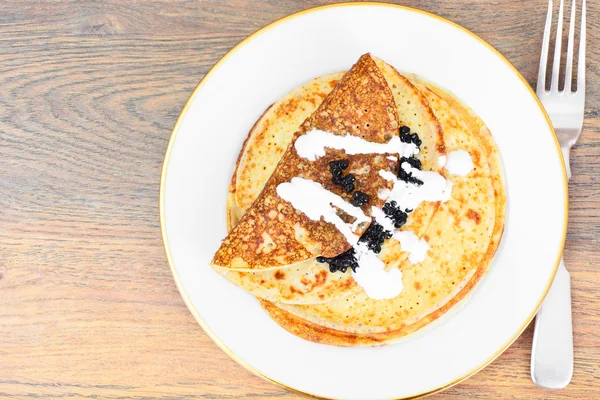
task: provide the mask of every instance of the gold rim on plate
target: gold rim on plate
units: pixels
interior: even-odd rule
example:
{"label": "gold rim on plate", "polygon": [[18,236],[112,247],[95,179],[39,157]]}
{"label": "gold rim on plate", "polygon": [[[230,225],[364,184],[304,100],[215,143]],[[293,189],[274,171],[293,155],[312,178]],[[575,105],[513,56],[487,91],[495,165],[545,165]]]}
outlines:
{"label": "gold rim on plate", "polygon": [[[472,32],[458,24],[447,19],[426,11],[410,7],[382,2],[371,2],[351,3],[345,2],[315,7],[300,11],[281,18],[269,24],[250,35],[235,46],[222,57],[206,74],[191,93],[178,117],[169,140],[162,166],[159,193],[159,206],[161,234],[168,262],[178,289],[185,303],[199,324],[213,341],[227,354],[242,366],[254,374],[268,381],[288,390],[315,398],[325,398],[286,385],[275,380],[257,370],[235,354],[211,331],[193,305],[183,288],[181,280],[174,264],[169,243],[166,232],[165,211],[165,183],[172,149],[177,133],[190,105],[206,81],[220,66],[229,57],[251,40],[268,30],[280,24],[300,16],[330,8],[370,6],[389,7],[417,13],[430,17],[450,25],[460,30],[477,40],[496,55],[501,61],[505,63],[522,82],[538,105],[545,118],[549,128],[554,134],[555,145],[560,159],[564,161],[561,149],[552,124],[542,104],[533,90],[525,79],[515,67],[494,47]],[[565,215],[563,225],[563,231],[560,249],[552,274],[540,299],[524,323],[508,341],[486,361],[464,375],[454,380],[434,389],[408,397],[397,398],[398,400],[416,399],[436,393],[451,387],[474,375],[488,365],[498,357],[517,339],[530,323],[543,302],[554,280],[562,255],[566,238],[568,215],[568,181],[563,161],[562,165],[565,200]]]}

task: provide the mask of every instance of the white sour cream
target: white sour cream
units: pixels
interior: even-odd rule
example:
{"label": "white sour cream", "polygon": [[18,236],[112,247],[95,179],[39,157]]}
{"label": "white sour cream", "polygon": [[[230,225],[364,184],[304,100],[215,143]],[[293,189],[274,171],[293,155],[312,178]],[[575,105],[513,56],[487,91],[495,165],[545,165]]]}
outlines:
{"label": "white sour cream", "polygon": [[440,156],[437,158],[437,162],[438,166],[442,167],[446,164],[447,158],[446,156]]}
{"label": "white sour cream", "polygon": [[430,249],[430,247],[425,239],[419,239],[417,235],[411,231],[397,231],[393,233],[393,238],[400,242],[401,250],[410,253],[408,258],[411,263],[414,264],[424,261],[428,250]]}
{"label": "white sour cream", "polygon": [[[298,177],[294,177],[291,181],[279,184],[276,189],[278,196],[289,202],[296,210],[300,211],[313,220],[318,221],[323,217],[324,221],[331,223],[340,231],[351,245],[355,245],[360,237],[354,233],[360,224],[370,222],[371,218],[365,215],[359,207],[355,207],[336,194],[329,191],[320,184],[310,180]],[[333,206],[337,207],[356,219],[352,224],[347,224],[336,214],[336,210]]]}
{"label": "white sour cream", "polygon": [[[396,201],[398,205],[401,209],[415,210],[421,202],[426,201],[432,202],[441,201],[447,201],[451,195],[451,184],[443,176],[436,172],[430,171],[422,171],[412,167],[408,162],[404,162],[401,166],[405,171],[423,182],[423,185],[418,186],[414,184],[405,182],[394,177],[394,186],[388,197],[388,201]],[[386,179],[392,180],[393,174],[388,171],[381,170],[380,175]]]}
{"label": "white sour cream", "polygon": [[389,197],[391,193],[391,190],[386,188],[382,188],[384,189],[380,189],[378,193],[378,198],[383,200],[387,200]]}
{"label": "white sour cream", "polygon": [[470,155],[467,151],[463,150],[456,150],[451,152],[447,156],[447,161],[445,164],[445,168],[450,174],[461,176],[465,176],[473,169],[474,165]]}
{"label": "white sour cream", "polygon": [[[359,242],[359,237],[355,232],[360,224],[371,222],[371,217],[366,216],[360,208],[352,206],[341,197],[327,190],[320,184],[304,178],[295,177],[289,182],[278,184],[277,194],[312,220],[323,220],[332,224],[341,232],[354,249],[359,268],[352,274],[354,279],[365,291],[370,298],[381,300],[394,298],[403,291],[402,272],[397,267],[386,271],[384,263],[370,250],[364,242]],[[419,152],[418,147],[412,143],[403,143],[396,135],[387,143],[374,143],[355,136],[339,136],[320,130],[314,129],[296,139],[295,148],[299,156],[313,161],[325,155],[325,148],[344,150],[346,154],[397,154],[401,157],[411,157]],[[395,201],[400,208],[406,210],[415,210],[422,201],[447,201],[451,198],[452,182],[436,172],[418,170],[405,161],[400,167],[424,183],[420,186],[402,181],[391,171],[380,170],[378,175],[394,184],[392,189],[382,189],[377,193],[380,200]],[[392,220],[386,216],[382,209],[372,206],[372,216],[386,231],[393,232],[393,238],[399,241],[402,250],[409,253],[408,259],[413,264],[423,262],[430,247],[425,239],[420,239],[411,231],[395,231]],[[457,150],[445,156],[439,157],[437,161],[440,167],[444,166],[449,173],[465,176],[474,167],[469,154],[463,150]],[[345,223],[336,213],[336,207],[356,219],[352,224]],[[394,162],[398,159],[394,156],[386,157]]]}
{"label": "white sour cream", "polygon": [[350,135],[341,136],[317,129],[314,129],[299,137],[295,143],[295,148],[299,156],[307,159],[313,161],[325,155],[325,149],[330,148],[340,150],[344,150],[347,155],[362,154],[398,154],[403,157],[409,157],[419,152],[418,148],[415,144],[401,142],[399,136],[394,136],[391,140],[386,143],[379,143],[371,142],[359,137]]}
{"label": "white sour cream", "polygon": [[387,170],[381,170],[380,169],[379,174],[383,179],[394,182],[398,179],[396,175],[392,172]]}
{"label": "white sour cream", "polygon": [[352,275],[354,279],[365,291],[368,297],[378,300],[390,299],[399,295],[403,291],[402,274],[399,268],[392,268],[386,271],[384,263],[371,251],[367,247],[365,243],[358,243],[354,248],[359,267]]}

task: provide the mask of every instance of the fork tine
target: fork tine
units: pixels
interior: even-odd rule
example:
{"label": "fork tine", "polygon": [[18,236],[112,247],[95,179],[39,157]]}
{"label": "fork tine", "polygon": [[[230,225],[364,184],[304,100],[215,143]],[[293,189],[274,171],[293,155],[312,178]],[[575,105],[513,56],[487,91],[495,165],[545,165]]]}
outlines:
{"label": "fork tine", "polygon": [[571,92],[572,78],[573,54],[574,42],[575,18],[576,4],[576,0],[572,0],[570,21],[569,26],[568,44],[566,65],[565,80],[563,91]]}
{"label": "fork tine", "polygon": [[579,51],[578,63],[577,84],[577,93],[581,92],[581,94],[585,94],[585,63],[586,41],[586,0],[583,0],[582,7],[581,27]]}
{"label": "fork tine", "polygon": [[537,91],[538,95],[546,91],[545,86],[545,82],[547,62],[548,53],[551,28],[553,3],[552,0],[549,0],[549,2],[545,26],[541,53],[539,67],[537,83]]}
{"label": "fork tine", "polygon": [[559,76],[560,68],[561,49],[562,37],[563,13],[563,9],[564,1],[560,0],[556,37],[552,73],[550,91],[558,91]]}

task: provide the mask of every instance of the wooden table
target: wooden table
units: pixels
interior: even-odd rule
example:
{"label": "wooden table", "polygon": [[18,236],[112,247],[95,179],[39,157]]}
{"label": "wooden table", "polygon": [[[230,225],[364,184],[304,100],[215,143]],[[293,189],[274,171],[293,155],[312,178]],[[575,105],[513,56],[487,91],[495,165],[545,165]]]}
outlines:
{"label": "wooden table", "polygon": [[[158,187],[161,163],[171,130],[180,110],[195,85],[219,58],[250,33],[282,16],[325,2],[263,1],[124,2],[15,1],[0,3],[0,398],[153,398],[170,399],[209,398],[299,398],[253,375],[226,356],[202,331],[184,304],[176,288],[163,251],[158,222]],[[600,7],[596,1],[588,2],[588,95],[584,131],[572,154],[573,178],[570,183],[570,224],[564,261],[572,273],[574,320],[575,371],[571,385],[563,391],[545,391],[536,387],[529,378],[529,359],[532,336],[531,326],[499,359],[482,372],[443,393],[436,398],[519,399],[600,398],[600,186],[599,48]],[[546,1],[465,0],[461,1],[406,1],[408,5],[423,8],[454,20],[483,37],[508,57],[532,85],[535,81],[546,6]]]}

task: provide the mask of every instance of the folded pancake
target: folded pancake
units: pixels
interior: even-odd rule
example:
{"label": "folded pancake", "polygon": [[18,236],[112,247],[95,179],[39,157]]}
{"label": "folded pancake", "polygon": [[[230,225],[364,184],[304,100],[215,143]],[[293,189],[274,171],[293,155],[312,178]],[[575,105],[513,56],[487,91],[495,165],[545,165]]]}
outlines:
{"label": "folded pancake", "polygon": [[[301,124],[312,114],[342,78],[345,72],[339,72],[315,79],[293,90],[268,108],[254,125],[242,147],[230,185],[227,203],[227,229],[231,231],[262,191],[264,187]],[[214,269],[233,283],[258,297],[272,301],[307,304],[316,303],[351,294],[357,287],[349,271],[342,273],[330,273],[328,268],[312,258],[303,262],[275,270],[242,271],[213,265]]]}
{"label": "folded pancake", "polygon": [[424,261],[411,265],[405,262],[400,264],[403,275],[404,290],[398,297],[387,300],[372,300],[362,291],[341,299],[336,299],[323,304],[307,305],[276,304],[261,300],[261,305],[277,323],[295,335],[316,342],[340,346],[379,345],[391,342],[419,329],[438,318],[468,294],[487,269],[496,250],[503,229],[505,196],[499,157],[491,136],[479,118],[446,93],[430,85],[419,82],[415,82],[429,102],[442,125],[445,144],[449,154],[457,150],[467,151],[471,157],[474,167],[466,176],[447,174],[453,185],[452,198],[440,206],[429,225],[424,236],[429,243],[430,249]]}
{"label": "folded pancake", "polygon": [[[228,202],[228,229],[232,229],[259,194],[303,120],[313,112],[342,77],[344,73],[334,73],[311,81],[294,90],[268,108],[252,129],[240,154],[230,187]],[[349,296],[358,290],[349,271],[330,273],[327,264],[318,263],[314,257],[301,263],[272,270],[241,271],[229,268],[212,266],[230,281],[258,297],[271,301],[294,304],[311,304],[327,302],[335,298]],[[440,126],[425,98],[410,82],[392,67],[373,57],[392,91],[401,125],[413,127],[423,142],[418,158],[421,162],[423,170],[441,171],[436,159],[445,153]],[[420,238],[424,233],[439,203],[424,203],[409,216],[405,228],[414,232]],[[402,251],[398,241],[386,240],[378,257],[390,266],[397,266],[406,261],[408,253]]]}
{"label": "folded pancake", "polygon": [[306,119],[310,117],[341,79],[346,72],[339,72],[312,80],[291,91],[279,100],[267,108],[252,128],[241,149],[229,189],[228,202],[228,230],[231,231],[262,191],[284,153],[290,144],[295,133]]}
{"label": "folded pancake", "polygon": [[[334,223],[312,219],[278,195],[278,185],[300,177],[322,186],[327,192],[348,203],[353,199],[345,188],[333,183],[329,163],[336,160],[346,159],[349,164],[344,173],[357,173],[356,188],[370,197],[370,204],[381,207],[385,201],[377,196],[381,189],[392,187],[392,183],[380,176],[379,171],[397,171],[398,161],[387,157],[395,153],[391,151],[380,154],[346,154],[344,150],[324,148],[324,155],[314,160],[299,155],[295,145],[300,138],[315,129],[340,137],[350,136],[373,143],[384,144],[397,137],[399,128],[397,111],[392,92],[375,61],[367,54],[362,57],[341,80],[319,106],[294,134],[290,143],[259,196],[224,240],[211,263],[215,266],[246,271],[278,268],[300,263],[320,255],[327,257],[333,257],[346,251],[352,246],[348,239],[348,234],[344,235]],[[359,236],[370,226],[370,219],[358,220],[353,225],[351,235]],[[352,224],[352,210],[338,207],[338,217]],[[365,206],[362,210],[365,216],[370,216],[370,208]]]}

